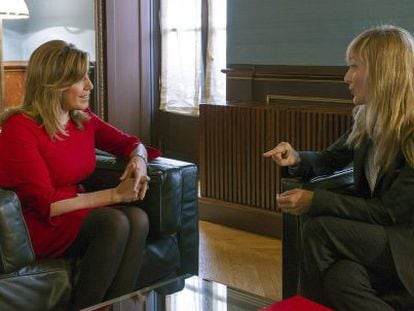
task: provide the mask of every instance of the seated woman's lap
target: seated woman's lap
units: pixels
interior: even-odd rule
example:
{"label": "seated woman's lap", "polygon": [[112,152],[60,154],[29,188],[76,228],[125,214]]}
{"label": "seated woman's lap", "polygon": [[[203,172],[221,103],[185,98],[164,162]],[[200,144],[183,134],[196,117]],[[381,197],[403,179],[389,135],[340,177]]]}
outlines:
{"label": "seated woman's lap", "polygon": [[[86,218],[76,239],[64,254],[65,257],[81,257],[81,263],[78,281],[73,296],[74,309],[91,305],[107,299],[122,295],[134,289],[142,260],[143,250],[148,231],[148,218],[145,212],[133,206],[114,208],[98,208],[91,211]],[[88,292],[87,297],[82,294]]]}

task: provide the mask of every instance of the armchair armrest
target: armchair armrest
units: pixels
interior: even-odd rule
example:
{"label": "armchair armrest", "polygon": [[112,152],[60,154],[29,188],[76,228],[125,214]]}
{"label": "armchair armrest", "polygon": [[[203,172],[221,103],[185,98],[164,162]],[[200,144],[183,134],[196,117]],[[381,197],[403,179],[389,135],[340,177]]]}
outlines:
{"label": "armchair armrest", "polygon": [[303,188],[311,190],[314,189],[325,189],[340,193],[349,193],[353,191],[354,187],[353,168],[349,167],[342,170],[335,172],[330,175],[317,176],[307,181],[303,179],[297,178],[281,178],[281,188],[282,192],[290,189],[297,188]]}
{"label": "armchair armrest", "polygon": [[25,221],[23,217],[20,203],[17,196],[14,192],[0,189],[0,273],[10,273],[33,262],[35,258]]}
{"label": "armchair armrest", "polygon": [[[160,157],[159,157],[149,163],[148,168],[148,174],[151,178],[148,191],[144,200],[137,203],[148,213],[150,224],[150,238],[154,238],[169,235],[175,235],[177,238],[181,261],[180,274],[189,273],[194,274],[198,274],[198,247],[199,243],[198,214],[198,171],[197,166],[191,163]],[[113,187],[119,183],[119,179],[126,164],[126,162],[106,153],[101,152],[97,152],[97,168],[90,178],[86,179],[83,184],[86,190],[91,191]]]}
{"label": "armchair armrest", "polygon": [[[193,213],[194,199],[197,199],[197,168],[194,164],[161,157],[149,162],[148,169],[148,174],[151,178],[146,196],[142,202],[138,202],[138,206],[144,209],[147,213],[149,217],[151,226],[150,236],[158,236],[172,234],[177,232],[179,226],[184,226],[183,219],[187,210],[186,206],[189,204],[192,206],[190,213]],[[119,179],[126,165],[126,161],[103,152],[97,152],[97,163],[95,173],[82,183],[87,191],[94,191],[114,187],[119,184]]]}

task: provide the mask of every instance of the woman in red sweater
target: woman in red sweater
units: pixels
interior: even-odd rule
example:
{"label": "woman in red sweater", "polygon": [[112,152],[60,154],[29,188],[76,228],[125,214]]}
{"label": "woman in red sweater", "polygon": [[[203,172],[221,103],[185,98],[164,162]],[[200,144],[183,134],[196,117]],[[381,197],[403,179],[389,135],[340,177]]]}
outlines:
{"label": "woman in red sweater", "polygon": [[[147,161],[159,155],[156,150],[146,149],[139,139],[122,132],[100,119],[88,109],[89,96],[93,86],[87,75],[89,61],[88,54],[61,40],[53,40],[42,45],[33,52],[28,64],[23,104],[2,114],[0,122],[2,128],[0,136],[0,186],[13,189],[20,199],[36,257],[82,257],[79,279],[73,294],[73,309],[79,309],[133,291],[140,268],[149,225],[147,215],[140,208],[118,204],[143,199],[148,188]],[[95,147],[121,157],[129,158],[129,162],[117,187],[101,191],[85,193],[79,183],[95,170]]]}

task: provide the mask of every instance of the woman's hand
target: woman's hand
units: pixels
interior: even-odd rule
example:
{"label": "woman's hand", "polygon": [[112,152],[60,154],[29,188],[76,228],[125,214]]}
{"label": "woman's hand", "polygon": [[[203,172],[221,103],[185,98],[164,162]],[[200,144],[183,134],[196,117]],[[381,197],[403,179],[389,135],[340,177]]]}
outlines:
{"label": "woman's hand", "polygon": [[129,178],[124,178],[119,184],[118,186],[112,189],[112,200],[111,200],[113,204],[129,202],[132,202],[138,200],[139,194],[139,192],[137,191],[135,186],[136,182],[135,178],[133,178],[127,177]]}
{"label": "woman's hand", "polygon": [[271,150],[268,151],[264,153],[263,154],[264,157],[272,157],[272,158],[278,165],[283,166],[293,166],[298,165],[300,161],[300,157],[298,153],[289,143],[285,142],[281,142],[275,147]]}
{"label": "woman's hand", "polygon": [[149,187],[148,183],[150,179],[147,175],[147,167],[146,163],[143,158],[137,156],[133,156],[130,160],[126,167],[124,172],[120,178],[122,182],[126,179],[130,178],[134,180],[134,188],[136,192],[136,196],[135,200],[141,199],[140,200],[144,199],[146,192]]}
{"label": "woman's hand", "polygon": [[295,215],[299,215],[308,212],[312,202],[313,196],[313,191],[310,191],[302,189],[293,189],[285,192],[277,196],[276,200],[277,200],[278,207],[282,212],[289,213]]}

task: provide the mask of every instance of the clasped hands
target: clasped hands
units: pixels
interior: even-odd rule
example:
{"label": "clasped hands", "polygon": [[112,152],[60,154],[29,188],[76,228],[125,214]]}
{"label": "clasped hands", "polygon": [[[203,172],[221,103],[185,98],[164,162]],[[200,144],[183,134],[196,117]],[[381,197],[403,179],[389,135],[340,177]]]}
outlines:
{"label": "clasped hands", "polygon": [[[278,208],[283,212],[298,215],[305,213],[308,211],[311,205],[313,197],[313,192],[308,190],[300,189],[293,189],[282,193],[276,197],[277,203]],[[289,166],[293,167],[299,165],[300,161],[300,157],[298,153],[289,143],[285,142],[280,142],[277,146],[263,154],[264,157],[271,157],[278,165],[283,166]]]}
{"label": "clasped hands", "polygon": [[121,180],[120,184],[116,188],[116,192],[120,197],[122,202],[130,202],[138,200],[143,200],[147,191],[149,188],[149,184],[150,178],[147,174],[147,166],[145,162],[141,157],[137,156],[130,157],[130,159],[120,179]]}

